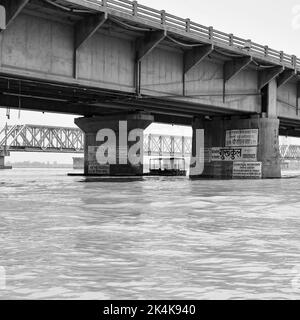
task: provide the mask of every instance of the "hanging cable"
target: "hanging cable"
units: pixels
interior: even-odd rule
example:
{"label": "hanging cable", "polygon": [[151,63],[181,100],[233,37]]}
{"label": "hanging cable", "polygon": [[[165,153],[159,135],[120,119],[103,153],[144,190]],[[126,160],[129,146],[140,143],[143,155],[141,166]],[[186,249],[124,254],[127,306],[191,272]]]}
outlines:
{"label": "hanging cable", "polygon": [[151,29],[149,29],[133,26],[122,21],[121,21],[118,19],[111,17],[109,19],[117,24],[118,24],[130,30],[137,31],[142,31],[144,32],[151,31]]}
{"label": "hanging cable", "polygon": [[43,0],[46,2],[51,5],[61,9],[68,12],[81,13],[89,13],[92,12],[88,10],[84,10],[69,8],[57,3],[50,0]]}
{"label": "hanging cable", "polygon": [[244,57],[244,55],[235,54],[231,54],[227,52],[226,53],[222,50],[214,49],[214,51],[220,54],[225,56],[237,58]]}
{"label": "hanging cable", "polygon": [[266,69],[269,68],[273,68],[274,66],[263,65],[259,63],[253,59],[253,63],[260,68],[264,69],[262,68]]}
{"label": "hanging cable", "polygon": [[168,35],[165,37],[167,38],[171,41],[181,46],[188,47],[200,47],[205,45],[203,43],[193,44],[184,43],[175,39],[172,37]]}
{"label": "hanging cable", "polygon": [[19,103],[18,108],[19,108],[18,113],[18,119],[20,119],[21,113],[21,81],[19,81],[19,90],[18,105]]}

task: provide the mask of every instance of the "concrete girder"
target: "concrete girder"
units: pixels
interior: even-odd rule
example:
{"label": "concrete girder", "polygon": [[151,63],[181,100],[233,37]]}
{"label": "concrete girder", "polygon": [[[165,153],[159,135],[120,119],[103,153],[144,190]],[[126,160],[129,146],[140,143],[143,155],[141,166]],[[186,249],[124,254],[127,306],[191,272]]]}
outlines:
{"label": "concrete girder", "polygon": [[160,114],[152,113],[154,117],[154,122],[159,123],[163,123],[176,125],[187,126],[191,126],[193,121],[193,119],[192,117],[176,116],[172,115]]}
{"label": "concrete girder", "polygon": [[[72,103],[65,101],[58,101],[39,98],[35,98],[23,96],[19,98],[18,96],[12,95],[0,94],[0,105],[3,106],[12,108],[17,109],[48,112],[61,113],[69,114],[67,113],[75,114],[88,115],[92,115],[97,113],[98,108],[90,105],[81,104],[77,103]],[[100,108],[99,111],[100,114]]]}
{"label": "concrete girder", "polygon": [[[120,112],[120,110],[127,112],[137,110],[144,110],[153,112],[166,113],[166,118],[172,115],[184,116],[189,117],[191,113],[199,114],[199,109],[194,106],[194,108],[187,108],[187,112],[182,112],[178,106],[174,107],[172,104],[168,105],[150,102],[142,101],[139,103],[137,101],[133,101],[130,105],[121,102],[117,102],[112,105],[107,103],[99,103],[96,105],[65,101],[60,101],[53,99],[45,99],[37,97],[25,96],[20,97],[17,95],[0,94],[0,105],[3,107],[9,107],[13,109],[17,109],[37,111],[48,112],[84,115],[86,116],[91,115],[101,115],[109,113]],[[210,110],[205,110],[205,114]]]}
{"label": "concrete girder", "polygon": [[275,66],[264,70],[260,72],[259,73],[258,89],[260,90],[262,89],[273,80],[277,78],[284,70],[284,67],[282,66]]}
{"label": "concrete girder", "polygon": [[95,15],[91,15],[78,22],[75,26],[74,31],[74,57],[73,74],[74,78],[77,78],[77,61],[78,51],[81,46],[83,46],[86,41],[92,37],[103,24],[107,21],[108,17],[107,13],[100,13]]}
{"label": "concrete girder", "polygon": [[0,5],[0,31],[6,29],[6,10],[4,6]]}
{"label": "concrete girder", "polygon": [[224,67],[224,79],[225,83],[237,75],[249,65],[252,61],[252,57],[243,57],[241,58],[237,58],[230,61],[225,62]]}
{"label": "concrete girder", "polygon": [[0,5],[4,6],[6,11],[6,28],[9,26],[22,10],[29,2],[29,0],[17,0],[11,1],[13,0],[0,0]]}
{"label": "concrete girder", "polygon": [[149,54],[164,40],[167,35],[167,31],[166,30],[160,31],[162,30],[159,31],[147,32],[144,37],[137,40],[136,43],[136,54],[135,75],[135,81],[136,93],[139,97],[140,96],[141,90],[141,64],[143,59]]}
{"label": "concrete girder", "polygon": [[185,74],[195,67],[200,63],[213,52],[214,48],[214,46],[210,44],[209,45],[205,45],[198,47],[196,47],[191,50],[186,51],[184,55],[184,74]]}
{"label": "concrete girder", "polygon": [[223,101],[225,104],[226,94],[226,83],[230,80],[236,76],[248,66],[253,61],[252,57],[241,57],[230,60],[224,63],[223,72],[224,76],[223,83]]}
{"label": "concrete girder", "polygon": [[75,26],[75,50],[78,50],[88,39],[92,37],[99,28],[106,22],[108,18],[108,14],[106,13],[100,13],[98,14],[89,16],[78,22]]}
{"label": "concrete girder", "polygon": [[285,69],[279,76],[277,80],[277,86],[278,88],[282,86],[290,80],[294,78],[297,74],[296,70],[289,69]]}
{"label": "concrete girder", "polygon": [[164,40],[167,35],[167,30],[162,30],[164,31],[159,31],[147,32],[147,34],[141,39],[137,40],[136,44],[137,54],[137,62],[140,62],[155,48]]}

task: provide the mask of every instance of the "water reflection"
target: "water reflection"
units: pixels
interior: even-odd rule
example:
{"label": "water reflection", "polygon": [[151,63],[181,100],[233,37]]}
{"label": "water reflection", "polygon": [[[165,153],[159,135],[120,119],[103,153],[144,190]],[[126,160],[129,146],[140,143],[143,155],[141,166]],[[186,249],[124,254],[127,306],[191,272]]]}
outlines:
{"label": "water reflection", "polygon": [[300,262],[299,252],[300,244],[299,229],[300,225],[299,178],[293,179],[258,181],[191,181],[185,178],[144,178],[129,182],[101,181],[83,183],[80,177],[66,177],[64,171],[15,170],[2,176],[0,188],[0,233],[1,237],[0,264],[7,269],[7,288],[0,292],[0,298],[16,298],[113,299],[141,298],[148,299],[183,299],[300,298],[300,291],[295,280]]}

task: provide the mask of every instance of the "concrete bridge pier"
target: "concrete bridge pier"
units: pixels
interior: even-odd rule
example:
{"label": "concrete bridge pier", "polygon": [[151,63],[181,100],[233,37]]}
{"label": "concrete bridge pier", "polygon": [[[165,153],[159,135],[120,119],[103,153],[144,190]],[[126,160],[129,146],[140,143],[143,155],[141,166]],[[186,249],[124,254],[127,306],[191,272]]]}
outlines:
{"label": "concrete bridge pier", "polygon": [[5,161],[5,157],[1,155],[0,156],[0,169],[3,169],[4,167]]}
{"label": "concrete bridge pier", "polygon": [[9,152],[4,150],[0,150],[0,170],[5,169],[12,169],[12,167],[10,166],[6,166],[5,163],[5,157],[10,155],[10,153]]}
{"label": "concrete bridge pier", "polygon": [[275,118],[267,118],[263,116],[256,115],[248,118],[237,117],[225,118],[215,118],[211,119],[199,118],[195,119],[193,125],[193,143],[192,154],[195,158],[198,151],[199,155],[199,144],[196,143],[197,130],[201,129],[204,130],[204,159],[198,156],[198,159],[203,159],[204,164],[203,168],[203,172],[191,171],[191,178],[234,179],[238,179],[281,178],[281,170],[279,144],[279,120]]}
{"label": "concrete bridge pier", "polygon": [[143,131],[153,122],[154,117],[146,113],[139,112],[137,113],[131,113],[89,117],[79,118],[75,120],[75,124],[85,133],[84,156],[84,174],[88,176],[90,175],[103,176],[132,176],[143,175]]}

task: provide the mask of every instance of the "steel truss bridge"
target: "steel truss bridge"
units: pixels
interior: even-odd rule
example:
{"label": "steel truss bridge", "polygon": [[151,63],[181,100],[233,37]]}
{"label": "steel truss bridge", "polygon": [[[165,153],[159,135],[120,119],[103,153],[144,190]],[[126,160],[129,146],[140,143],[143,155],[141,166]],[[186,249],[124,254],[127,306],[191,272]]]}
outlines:
{"label": "steel truss bridge", "polygon": [[[84,134],[80,129],[76,128],[30,125],[26,124],[24,125],[13,125],[4,127],[0,131],[0,151],[5,150],[11,152],[38,152],[61,153],[84,153]],[[190,157],[192,146],[192,137],[148,134],[144,136],[144,154],[150,156],[173,156]],[[283,160],[300,160],[300,145],[280,145],[280,153]]]}
{"label": "steel truss bridge", "polygon": [[[10,152],[38,152],[61,153],[84,153],[84,134],[80,129],[76,128],[59,127],[32,125],[24,125],[14,125],[5,127],[0,130],[0,150],[6,150]],[[178,156],[189,157],[191,153],[192,145],[191,137],[177,136],[171,136],[150,134],[148,135],[144,135],[144,154],[151,156]]]}

